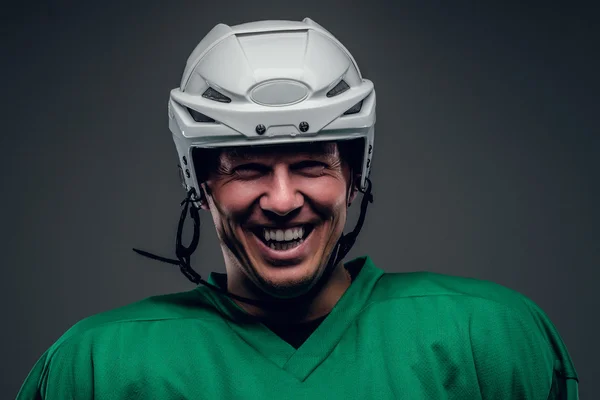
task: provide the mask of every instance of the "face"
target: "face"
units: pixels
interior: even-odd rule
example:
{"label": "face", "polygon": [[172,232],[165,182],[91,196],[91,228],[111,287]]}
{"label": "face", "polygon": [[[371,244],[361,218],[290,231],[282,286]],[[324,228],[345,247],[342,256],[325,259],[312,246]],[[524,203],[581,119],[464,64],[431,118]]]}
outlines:
{"label": "face", "polygon": [[343,232],[348,204],[356,196],[356,190],[351,181],[349,165],[341,159],[337,145],[333,143],[313,143],[282,146],[265,146],[249,148],[239,148],[235,151],[221,151],[217,168],[209,174],[208,180],[203,184],[206,200],[204,208],[210,209],[225,258],[229,281],[234,280],[249,290],[280,298],[292,298],[307,292],[321,278],[334,246]]}

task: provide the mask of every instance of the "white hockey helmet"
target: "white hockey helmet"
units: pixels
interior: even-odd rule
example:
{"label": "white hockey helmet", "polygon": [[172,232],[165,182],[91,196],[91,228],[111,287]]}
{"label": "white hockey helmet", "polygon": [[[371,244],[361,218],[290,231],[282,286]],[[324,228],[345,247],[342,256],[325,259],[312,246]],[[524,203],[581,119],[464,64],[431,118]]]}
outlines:
{"label": "white hockey helmet", "polygon": [[[180,86],[171,91],[168,106],[169,124],[179,157],[182,183],[188,193],[193,187],[196,193],[200,193],[199,183],[192,159],[192,149],[305,142],[365,139],[360,188],[365,189],[370,171],[374,137],[375,113],[375,92],[373,82],[363,78],[353,56],[333,35],[308,17],[301,22],[289,21],[260,21],[231,26],[217,24],[200,42],[188,58]],[[194,194],[192,200],[200,199]]]}

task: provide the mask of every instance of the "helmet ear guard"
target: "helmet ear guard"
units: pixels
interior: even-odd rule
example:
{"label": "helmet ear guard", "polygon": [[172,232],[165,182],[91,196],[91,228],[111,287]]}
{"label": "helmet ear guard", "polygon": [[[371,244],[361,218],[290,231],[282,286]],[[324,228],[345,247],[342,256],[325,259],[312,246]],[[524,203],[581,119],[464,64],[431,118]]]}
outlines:
{"label": "helmet ear guard", "polygon": [[[177,233],[176,249],[177,261],[136,249],[132,249],[142,255],[178,266],[190,281],[203,284],[228,296],[250,304],[273,309],[285,309],[288,303],[284,300],[268,301],[256,301],[238,296],[205,281],[190,266],[190,256],[198,245],[200,224],[198,210],[208,205],[202,185],[204,171],[193,154],[195,149],[216,149],[225,147],[270,145],[322,141],[344,142],[356,139],[363,139],[356,165],[351,168],[351,182],[348,192],[348,207],[352,203],[355,188],[363,194],[360,216],[354,230],[346,235],[342,234],[331,255],[322,278],[306,296],[317,291],[327,281],[327,277],[350,250],[363,224],[368,204],[373,201],[369,177],[373,150],[376,100],[374,86],[370,80],[362,78],[359,68],[351,54],[333,35],[311,19],[306,18],[302,21],[261,21],[232,26],[218,24],[199,43],[189,57],[179,87],[171,90],[168,105],[169,126],[179,158],[178,169],[180,181],[186,192]],[[182,229],[188,209],[194,222],[194,236],[188,248],[181,244]]]}

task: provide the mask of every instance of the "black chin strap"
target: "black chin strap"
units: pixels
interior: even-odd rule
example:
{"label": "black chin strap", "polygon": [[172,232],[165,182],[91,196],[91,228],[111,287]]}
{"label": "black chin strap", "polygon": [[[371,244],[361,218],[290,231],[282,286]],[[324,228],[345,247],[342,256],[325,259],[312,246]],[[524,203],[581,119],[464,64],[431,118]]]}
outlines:
{"label": "black chin strap", "polygon": [[366,177],[367,186],[364,191],[359,189],[363,194],[359,219],[353,231],[346,235],[342,234],[331,254],[326,269],[318,283],[306,293],[300,296],[288,299],[258,300],[242,297],[229,292],[202,279],[200,275],[191,268],[190,257],[197,247],[199,239],[200,221],[198,210],[194,205],[190,209],[190,215],[194,222],[194,232],[192,240],[188,247],[183,246],[181,242],[184,223],[190,203],[198,202],[195,189],[191,188],[188,192],[186,197],[181,203],[184,207],[181,214],[178,226],[176,244],[176,255],[178,260],[166,258],[141,250],[133,248],[135,252],[143,256],[163,262],[179,266],[182,273],[192,282],[196,284],[202,284],[225,295],[243,302],[271,310],[278,310],[285,309],[296,303],[301,303],[305,299],[311,298],[328,280],[336,265],[345,257],[352,247],[363,225],[368,204],[373,202],[373,196],[371,192],[371,181]]}

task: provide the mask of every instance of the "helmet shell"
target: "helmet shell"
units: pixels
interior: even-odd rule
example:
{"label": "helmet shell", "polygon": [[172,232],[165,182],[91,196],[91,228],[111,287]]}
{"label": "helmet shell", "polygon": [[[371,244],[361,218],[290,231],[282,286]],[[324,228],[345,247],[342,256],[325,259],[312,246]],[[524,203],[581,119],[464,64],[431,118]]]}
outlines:
{"label": "helmet shell", "polygon": [[[187,190],[193,188],[200,193],[191,153],[194,147],[206,148],[322,141],[364,139],[364,148],[360,185],[364,190],[370,171],[374,136],[375,114],[375,94],[373,82],[363,78],[355,61],[346,48],[330,32],[306,17],[302,22],[288,21],[261,21],[232,26],[218,24],[206,35],[189,56],[179,87],[171,90],[168,106],[169,125],[182,167],[182,183]],[[192,111],[205,116],[199,123],[192,117]]]}

